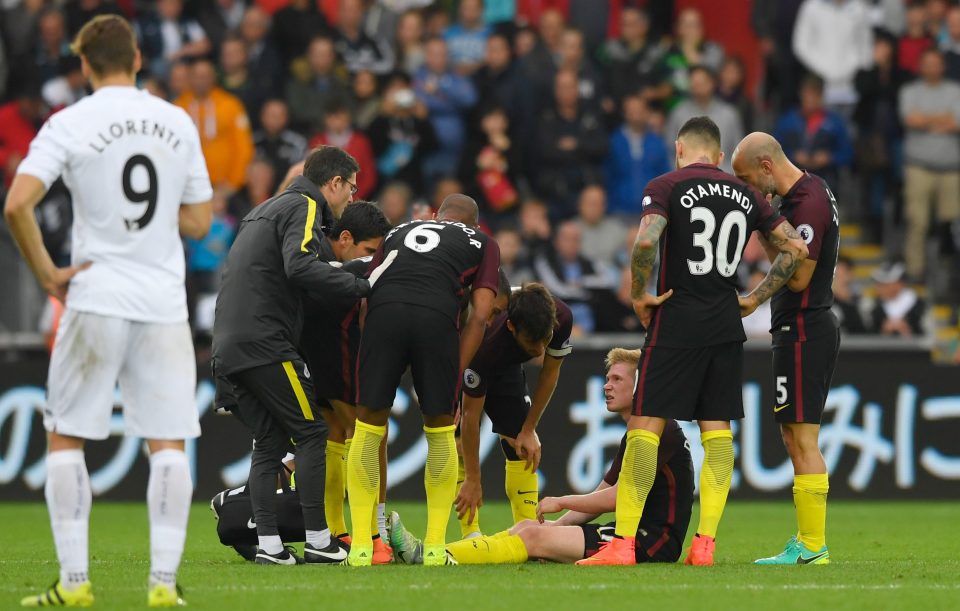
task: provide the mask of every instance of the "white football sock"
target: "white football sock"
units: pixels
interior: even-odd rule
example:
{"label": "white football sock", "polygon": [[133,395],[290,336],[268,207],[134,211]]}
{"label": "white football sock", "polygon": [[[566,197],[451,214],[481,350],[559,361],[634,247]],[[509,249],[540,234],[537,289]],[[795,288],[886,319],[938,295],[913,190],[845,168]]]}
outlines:
{"label": "white football sock", "polygon": [[268,554],[273,555],[280,554],[284,549],[283,543],[279,535],[274,535],[270,536],[258,536],[258,545],[260,550]]}
{"label": "white football sock", "polygon": [[305,535],[306,543],[308,543],[317,549],[323,549],[329,546],[331,541],[330,533],[329,529],[324,529],[320,531],[310,530],[305,530]]}
{"label": "white football sock", "polygon": [[51,521],[51,526],[60,567],[60,582],[65,589],[73,589],[88,580],[88,527],[92,496],[89,475],[85,464],[84,451],[79,449],[50,452],[46,457],[47,479],[45,485],[45,494]]}
{"label": "white football sock", "polygon": [[175,585],[177,573],[183,552],[193,487],[188,459],[183,450],[165,449],[153,453],[150,458],[150,473],[147,489],[147,500],[150,524],[151,557],[150,584],[161,583],[171,586]]}
{"label": "white football sock", "polygon": [[377,521],[378,531],[382,541],[385,543],[389,544],[389,538],[386,527],[386,512],[385,503],[379,503],[377,506]]}

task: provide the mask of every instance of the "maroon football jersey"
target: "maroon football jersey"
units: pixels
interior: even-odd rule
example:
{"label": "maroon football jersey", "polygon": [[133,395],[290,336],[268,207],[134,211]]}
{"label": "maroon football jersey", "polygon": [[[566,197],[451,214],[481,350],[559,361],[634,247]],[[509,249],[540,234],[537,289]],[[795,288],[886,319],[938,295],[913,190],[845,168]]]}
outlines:
{"label": "maroon football jersey", "polygon": [[643,216],[655,214],[667,217],[668,223],[659,241],[660,266],[657,295],[673,289],[674,293],[655,313],[647,334],[647,346],[657,345],[680,348],[701,347],[745,340],[737,297],[736,272],[751,231],[759,230],[767,234],[784,221],[759,192],[734,176],[708,164],[692,164],[652,180],[646,187],[643,200]]}
{"label": "maroon football jersey", "polygon": [[457,324],[461,299],[467,287],[491,289],[495,294],[498,290],[500,257],[498,243],[478,229],[450,221],[422,220],[401,224],[388,233],[370,265],[371,270],[382,262],[386,253],[397,250],[397,257],[376,283],[368,299],[369,311],[385,303],[406,303],[430,308],[445,314]]}
{"label": "maroon football jersey", "polygon": [[833,303],[832,283],[839,249],[839,221],[836,199],[823,179],[806,172],[782,199],[778,210],[794,227],[807,244],[809,252],[808,259],[817,262],[812,278],[804,291],[795,293],[785,286],[772,299],[772,331],[805,341],[807,337],[835,333],[838,324],[831,310]]}

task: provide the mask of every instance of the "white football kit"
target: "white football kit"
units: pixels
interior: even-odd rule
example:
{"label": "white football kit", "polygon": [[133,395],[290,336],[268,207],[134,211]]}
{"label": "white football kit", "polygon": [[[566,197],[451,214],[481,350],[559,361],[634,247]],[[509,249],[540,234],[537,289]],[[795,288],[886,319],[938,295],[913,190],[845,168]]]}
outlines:
{"label": "white football kit", "polygon": [[184,439],[200,435],[195,399],[195,359],[187,319],[184,254],[178,226],[180,206],[208,202],[213,195],[196,128],[185,111],[134,87],[105,87],[49,118],[16,172],[36,177],[48,187],[61,176],[73,197],[72,264],[93,263],[71,280],[64,314],[57,336],[48,376],[48,401],[44,421],[48,431],[97,440],[108,437],[115,383],[119,380],[128,434],[155,439]]}

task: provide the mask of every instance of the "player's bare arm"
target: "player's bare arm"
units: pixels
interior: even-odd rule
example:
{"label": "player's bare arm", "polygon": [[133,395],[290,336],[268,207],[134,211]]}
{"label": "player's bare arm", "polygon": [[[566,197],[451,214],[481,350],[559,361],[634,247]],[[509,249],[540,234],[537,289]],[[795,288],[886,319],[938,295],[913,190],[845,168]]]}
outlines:
{"label": "player's bare arm", "polygon": [[672,289],[659,296],[653,296],[646,292],[646,287],[651,275],[653,266],[656,259],[656,246],[667,224],[667,219],[661,215],[649,214],[642,218],[640,228],[633,249],[631,260],[632,286],[631,293],[634,309],[643,326],[648,326],[654,309],[660,305],[672,295]]}
{"label": "player's bare arm", "polygon": [[486,326],[486,322],[490,317],[496,297],[496,292],[487,288],[479,288],[471,292],[471,306],[469,315],[460,335],[460,372],[462,373],[469,365],[481,344]]}
{"label": "player's bare arm", "polygon": [[560,497],[546,497],[539,502],[537,509],[537,518],[542,524],[544,520],[544,514],[557,512],[566,509],[588,517],[583,523],[587,522],[604,513],[614,511],[616,507],[616,486],[600,488],[594,492],[582,495],[568,495]]}
{"label": "player's bare arm", "polygon": [[[813,259],[807,258],[800,265],[795,273],[789,280],[787,284],[788,289],[793,292],[801,292],[805,290],[809,284],[813,276],[816,266],[817,261]],[[764,249],[770,262],[774,262],[779,254],[779,250],[758,232],[757,236],[760,243]]]}
{"label": "player's bare arm", "polygon": [[767,237],[767,241],[780,251],[763,281],[748,295],[739,297],[742,316],[747,316],[757,309],[761,304],[769,299],[786,284],[805,260],[808,254],[808,249],[803,239],[794,227],[785,221],[774,229]]}
{"label": "player's bare arm", "polygon": [[207,234],[212,224],[213,214],[211,201],[207,201],[199,204],[181,205],[179,212],[179,231],[182,236],[196,240],[202,240]]}
{"label": "player's bare arm", "polygon": [[54,263],[43,243],[42,234],[34,213],[36,207],[42,199],[46,192],[44,185],[38,178],[24,174],[17,174],[12,184],[6,200],[4,216],[17,245],[38,281],[47,293],[64,302],[70,280],[78,273],[88,268],[92,263],[87,262],[80,265],[58,268]]}
{"label": "player's bare arm", "polygon": [[462,402],[461,433],[462,455],[464,460],[465,478],[455,502],[458,518],[468,514],[469,519],[472,523],[475,515],[482,502],[482,492],[479,448],[480,426],[481,418],[486,397],[470,397],[464,393]]}
{"label": "player's bare arm", "polygon": [[525,468],[532,472],[538,468],[541,456],[541,445],[536,430],[540,420],[555,391],[558,382],[563,359],[554,357],[547,354],[543,359],[543,363],[532,400],[531,408],[522,429],[517,436],[515,449],[519,457],[526,461]]}
{"label": "player's bare arm", "polygon": [[[573,508],[565,505],[562,501],[563,497],[546,497],[541,500],[541,505],[546,499],[557,498],[560,500],[561,507],[555,511],[568,510],[555,521],[543,521],[555,526],[564,526],[579,525],[587,523],[597,518],[600,514],[596,514],[574,510]],[[602,480],[591,494],[594,494],[611,488],[610,484]],[[550,510],[548,505],[544,505],[542,512],[538,510],[538,517],[546,513],[553,513],[554,511]]]}

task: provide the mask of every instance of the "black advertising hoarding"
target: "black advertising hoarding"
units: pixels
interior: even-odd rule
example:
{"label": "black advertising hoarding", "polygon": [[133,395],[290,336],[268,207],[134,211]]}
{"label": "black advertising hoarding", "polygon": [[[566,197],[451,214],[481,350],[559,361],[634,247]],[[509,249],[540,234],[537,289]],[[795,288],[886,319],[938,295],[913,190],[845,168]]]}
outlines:
{"label": "black advertising hoarding", "polygon": [[[825,414],[820,444],[831,472],[831,498],[960,498],[960,368],[930,365],[929,352],[859,348],[843,350]],[[593,490],[611,459],[625,427],[619,418],[607,414],[602,397],[604,350],[579,348],[565,360],[557,391],[538,429],[543,448],[541,493],[553,495]],[[44,401],[45,356],[21,353],[17,359],[8,359],[0,369],[0,500],[41,500],[45,472],[43,457],[44,436],[40,414]],[[770,377],[770,351],[762,347],[746,351],[744,398],[746,418],[735,427],[736,465],[732,498],[788,498],[793,475],[773,419],[773,387]],[[231,416],[217,416],[211,410],[213,387],[202,367],[196,396],[204,437],[188,445],[198,501],[245,481],[249,458],[250,438]],[[118,411],[113,417],[114,438],[89,445],[86,454],[95,494],[109,499],[136,500],[144,498],[148,464],[140,441],[120,437],[122,417]],[[423,499],[422,476],[426,445],[416,401],[406,386],[398,392],[390,424],[389,497],[396,499]],[[503,498],[503,460],[496,439],[485,420],[482,448],[485,497],[490,500]],[[695,424],[686,429],[696,465],[702,453]]]}

